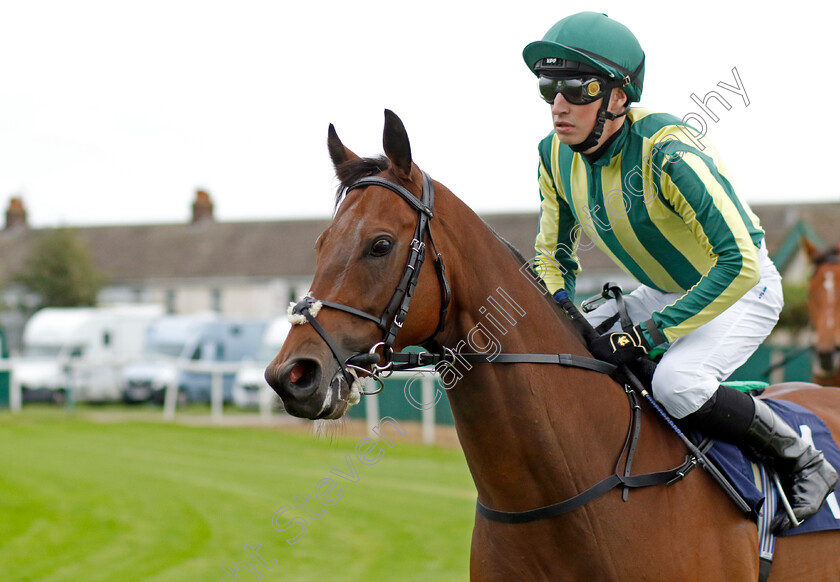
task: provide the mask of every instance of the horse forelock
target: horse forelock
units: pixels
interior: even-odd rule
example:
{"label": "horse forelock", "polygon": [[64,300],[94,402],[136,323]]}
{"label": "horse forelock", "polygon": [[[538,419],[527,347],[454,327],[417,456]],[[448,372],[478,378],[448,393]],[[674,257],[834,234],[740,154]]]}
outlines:
{"label": "horse forelock", "polygon": [[813,259],[813,264],[818,265],[825,263],[836,263],[840,262],[840,245],[835,245],[828,248],[819,254]]}
{"label": "horse forelock", "polygon": [[337,209],[347,190],[346,189],[361,178],[378,174],[388,169],[391,165],[389,160],[384,156],[375,156],[377,157],[355,158],[347,161],[341,164],[336,167],[336,175],[340,182],[336,192],[335,203],[335,209]]}

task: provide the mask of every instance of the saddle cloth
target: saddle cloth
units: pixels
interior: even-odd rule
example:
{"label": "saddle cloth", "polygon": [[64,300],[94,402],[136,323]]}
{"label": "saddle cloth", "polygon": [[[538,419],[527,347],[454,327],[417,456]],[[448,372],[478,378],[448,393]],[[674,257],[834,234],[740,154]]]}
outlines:
{"label": "saddle cloth", "polygon": [[[746,454],[734,445],[717,440],[707,454],[741,494],[753,510],[753,518],[756,519],[766,500],[761,484],[762,480],[758,468],[758,460]],[[840,452],[825,423],[810,411],[794,403],[782,400],[764,399],[767,404],[805,439],[811,441],[817,449],[822,450],[826,459],[834,467],[840,470]],[[840,506],[838,496],[840,492],[832,492],[817,514],[807,519],[799,526],[786,531],[782,536],[787,536],[825,530],[840,529]],[[768,505],[776,508],[776,512],[784,512],[784,508],[778,497],[775,488],[771,487],[768,492],[776,497]]]}

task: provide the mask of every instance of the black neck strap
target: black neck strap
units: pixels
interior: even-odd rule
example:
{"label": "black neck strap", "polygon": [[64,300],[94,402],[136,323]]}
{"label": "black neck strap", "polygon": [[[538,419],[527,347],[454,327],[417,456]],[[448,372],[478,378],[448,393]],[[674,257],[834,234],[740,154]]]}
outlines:
{"label": "black neck strap", "polygon": [[595,125],[590,133],[584,141],[578,144],[570,145],[570,149],[577,153],[581,153],[597,145],[598,141],[602,135],[607,117],[609,101],[611,93],[611,89],[610,92],[601,98],[601,105],[598,111]]}

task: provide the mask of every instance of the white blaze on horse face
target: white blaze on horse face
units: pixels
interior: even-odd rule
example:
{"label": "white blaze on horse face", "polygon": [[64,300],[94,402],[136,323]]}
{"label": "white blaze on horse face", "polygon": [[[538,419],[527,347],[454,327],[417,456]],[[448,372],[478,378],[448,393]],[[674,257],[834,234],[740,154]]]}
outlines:
{"label": "white blaze on horse face", "polygon": [[331,282],[333,291],[339,289],[345,284],[345,278],[356,270],[358,266],[358,259],[356,251],[360,246],[365,232],[366,217],[363,215],[351,222],[351,228],[344,234],[340,238],[339,243],[341,248],[340,252],[335,254],[338,264],[335,274]]}
{"label": "white blaze on horse face", "polygon": [[833,330],[835,326],[835,292],[834,271],[828,270],[825,274],[823,282],[823,288],[826,294],[826,303],[827,307],[825,315],[826,320],[825,322],[827,330]]}

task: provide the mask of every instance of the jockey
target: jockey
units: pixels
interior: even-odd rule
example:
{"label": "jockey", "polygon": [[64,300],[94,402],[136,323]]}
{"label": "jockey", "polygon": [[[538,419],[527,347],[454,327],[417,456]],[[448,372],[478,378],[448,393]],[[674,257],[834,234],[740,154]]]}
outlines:
{"label": "jockey", "polygon": [[[748,447],[773,461],[782,476],[795,515],[800,520],[814,514],[837,484],[838,475],[821,453],[778,417],[766,403],[720,383],[747,360],[774,328],[783,304],[781,277],[767,253],[760,221],[733,187],[730,177],[713,145],[697,141],[697,132],[684,126],[678,117],[629,106],[641,98],[646,55],[631,30],[602,14],[584,11],[557,22],[541,40],[526,45],[522,57],[539,80],[540,96],[550,104],[554,130],[539,143],[539,185],[541,208],[535,268],[557,301],[574,296],[575,275],[581,270],[576,253],[580,245],[594,243],[641,285],[623,298],[635,327],[625,333],[617,326],[592,342],[590,348],[594,356],[613,363],[630,363],[654,348],[666,349],[652,377],[652,392],[672,416],[712,437]],[[586,317],[595,326],[616,314],[615,301],[605,303]],[[778,533],[792,527],[785,514],[773,525]]]}

